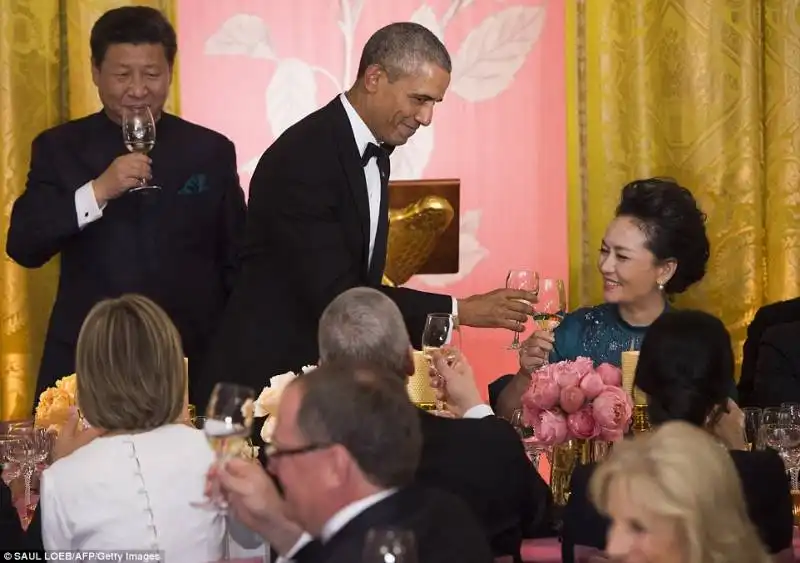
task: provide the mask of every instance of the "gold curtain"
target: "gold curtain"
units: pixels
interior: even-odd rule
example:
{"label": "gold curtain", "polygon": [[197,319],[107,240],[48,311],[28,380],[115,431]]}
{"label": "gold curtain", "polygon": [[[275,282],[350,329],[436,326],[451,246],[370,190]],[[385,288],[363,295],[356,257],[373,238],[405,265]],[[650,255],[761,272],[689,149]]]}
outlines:
{"label": "gold curtain", "polygon": [[[175,0],[1,0],[0,5],[0,196],[3,206],[0,240],[4,252],[0,272],[0,421],[27,417],[34,401],[32,395],[58,276],[57,258],[38,270],[27,270],[16,265],[4,253],[9,217],[14,200],[24,189],[29,163],[31,141],[39,132],[63,122],[98,110],[100,106],[91,77],[89,37],[92,24],[105,10],[124,5],[150,5],[163,11],[175,23]],[[178,112],[177,69],[174,76],[168,111]]]}
{"label": "gold curtain", "polygon": [[596,268],[597,249],[616,205],[622,185],[636,178],[669,175],[691,189],[708,217],[707,227],[713,253],[705,280],[678,299],[678,306],[704,309],[721,317],[731,332],[738,361],[748,324],[761,304],[798,296],[800,258],[799,217],[800,209],[800,133],[800,65],[800,0],[568,0],[567,25],[569,165],[569,201],[571,305],[592,304],[602,300],[601,280]]}

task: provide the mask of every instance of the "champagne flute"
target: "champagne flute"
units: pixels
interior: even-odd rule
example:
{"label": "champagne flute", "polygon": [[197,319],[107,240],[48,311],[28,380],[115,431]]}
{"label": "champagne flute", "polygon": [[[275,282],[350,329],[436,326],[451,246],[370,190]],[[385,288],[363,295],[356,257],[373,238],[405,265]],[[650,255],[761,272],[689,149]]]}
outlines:
{"label": "champagne flute", "polygon": [[[433,352],[440,349],[446,345],[456,348],[460,348],[460,331],[455,317],[450,314],[444,314],[434,313],[428,315],[426,321],[422,336],[422,342],[423,354],[428,361],[431,368],[435,370],[433,363]],[[446,410],[446,406],[443,401],[437,399],[436,404],[436,411],[442,411]],[[452,354],[445,357],[449,364],[454,359]],[[444,380],[439,374],[440,382],[444,385]]]}
{"label": "champagne flute", "polygon": [[[231,383],[217,383],[213,389],[207,408],[205,417],[196,417],[195,426],[203,430],[216,456],[218,464],[222,465],[241,451],[245,447],[250,436],[253,417],[255,391],[251,388]],[[227,505],[222,496],[217,482],[212,487],[211,499],[192,504],[197,507],[218,511],[223,513],[227,512]]]}
{"label": "champagne flute", "polygon": [[566,296],[564,282],[559,279],[552,279],[548,278],[540,281],[537,302],[534,306],[534,320],[538,325],[540,329],[551,332],[560,325],[566,311]]}
{"label": "champagne flute", "polygon": [[[123,139],[126,147],[130,152],[134,152],[145,154],[149,153],[154,147],[156,139],[156,127],[155,120],[151,111],[148,106],[123,107],[122,122]],[[140,186],[129,189],[132,192],[145,189],[161,189],[156,185],[149,185],[144,178],[140,178]]]}
{"label": "champagne flute", "polygon": [[[506,282],[506,288],[511,289],[525,290],[530,292],[537,293],[539,288],[539,276],[537,272],[528,270],[510,270],[507,275]],[[520,347],[519,336],[520,332],[514,332],[513,340],[508,349],[517,351]],[[533,304],[525,300],[520,300],[524,303],[531,305]]]}
{"label": "champagne flute", "polygon": [[362,563],[417,563],[417,551],[415,537],[412,531],[393,528],[385,529],[370,529],[367,534],[362,555]]}

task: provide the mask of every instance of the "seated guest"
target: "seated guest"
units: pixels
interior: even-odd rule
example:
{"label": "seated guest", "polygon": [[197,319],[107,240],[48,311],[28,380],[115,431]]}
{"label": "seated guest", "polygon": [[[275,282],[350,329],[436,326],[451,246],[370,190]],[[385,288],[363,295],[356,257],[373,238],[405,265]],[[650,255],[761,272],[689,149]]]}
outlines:
{"label": "seated guest", "polygon": [[762,408],[769,407],[777,407],[786,402],[800,402],[800,349],[797,345],[800,340],[800,321],[780,324],[770,327],[765,331],[758,347],[758,352],[755,375],[753,381],[753,390],[750,401],[751,405]]}
{"label": "seated guest", "polygon": [[712,436],[693,425],[682,422],[668,422],[649,435],[642,435],[619,445],[596,471],[590,482],[590,492],[593,503],[610,519],[606,551],[611,560],[633,562],[641,561],[685,563],[768,563],[772,561],[765,549],[748,515],[736,466],[717,444]]}
{"label": "seated guest", "polygon": [[[769,304],[759,309],[748,327],[747,336],[743,348],[743,357],[741,375],[738,386],[740,401],[741,406],[771,406],[767,404],[761,404],[756,396],[757,376],[762,376],[768,373],[758,369],[762,340],[769,329],[774,326],[786,323],[800,322],[800,297],[790,300]],[[771,339],[776,338],[776,334],[772,334]],[[791,399],[786,399],[777,403],[789,401]],[[772,364],[773,357],[767,362]],[[783,336],[777,339],[782,340]]]}
{"label": "seated guest", "polygon": [[210,479],[218,479],[236,519],[262,534],[278,552],[297,562],[348,563],[379,560],[377,552],[371,559],[364,551],[368,531],[390,528],[413,532],[417,553],[406,560],[430,563],[491,563],[491,552],[476,520],[464,502],[449,493],[412,484],[422,445],[419,419],[401,380],[377,367],[359,368],[328,363],[292,381],[282,393],[276,423],[268,454],[270,470],[282,487],[282,499],[273,482],[259,465],[235,459],[211,472]]}
{"label": "seated guest", "polygon": [[[769,553],[776,554],[792,549],[793,526],[792,501],[783,462],[775,451],[745,451],[743,414],[728,397],[729,385],[734,369],[734,361],[729,334],[720,320],[703,312],[686,310],[668,312],[655,321],[648,331],[641,349],[634,382],[648,397],[648,413],[650,424],[656,427],[669,421],[680,420],[704,429],[722,446],[726,446],[742,481],[748,513]],[[586,487],[595,466],[578,466],[573,474],[570,495],[564,514],[562,553],[564,562],[572,563],[574,546],[605,548],[608,523],[589,503]],[[698,458],[696,466],[700,472],[708,470]]]}
{"label": "seated guest", "polygon": [[[530,384],[532,373],[548,361],[574,360],[580,356],[592,358],[596,365],[607,362],[621,367],[621,353],[633,346],[637,349],[648,328],[669,306],[669,299],[684,292],[704,277],[709,256],[709,244],[705,227],[705,216],[689,190],[670,179],[652,178],[632,182],[624,187],[615,217],[606,230],[599,252],[598,269],[604,280],[604,303],[591,307],[583,307],[568,314],[554,331],[538,331],[525,341],[520,352],[520,368],[516,375],[505,375],[489,385],[490,402],[499,415],[508,419],[520,407],[521,397]],[[730,385],[732,391],[736,383],[732,379]]]}
{"label": "seated guest", "polygon": [[[452,419],[434,415],[421,409],[415,409],[421,425],[423,442],[420,462],[415,475],[415,483],[448,491],[458,496],[469,505],[482,524],[495,556],[508,555],[519,557],[522,536],[551,535],[550,514],[552,498],[548,487],[527,457],[518,435],[507,422],[496,417]],[[318,333],[321,365],[331,362],[378,365],[404,383],[415,372],[413,352],[402,315],[393,301],[378,291],[368,288],[353,288],[341,294],[328,305],[320,319]],[[459,407],[466,417],[493,414],[487,405],[476,402]],[[458,365],[466,361],[457,355]]]}
{"label": "seated guest", "polygon": [[192,562],[217,560],[222,556],[223,520],[218,513],[192,505],[202,500],[206,473],[215,457],[202,432],[181,422],[186,399],[187,377],[179,333],[161,308],[143,296],[130,295],[106,300],[94,306],[84,322],[78,338],[76,355],[78,404],[87,422],[99,435],[43,470],[41,481],[41,525],[44,547],[49,550],[117,549],[159,550],[167,560]]}

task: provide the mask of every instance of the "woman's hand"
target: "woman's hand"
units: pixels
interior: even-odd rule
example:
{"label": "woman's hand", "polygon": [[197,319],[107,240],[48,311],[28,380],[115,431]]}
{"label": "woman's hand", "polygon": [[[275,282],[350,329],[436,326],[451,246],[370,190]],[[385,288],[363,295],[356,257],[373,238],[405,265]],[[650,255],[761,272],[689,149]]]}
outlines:
{"label": "woman's hand", "polygon": [[519,352],[520,362],[520,370],[529,375],[547,363],[550,353],[553,349],[554,337],[552,332],[540,330],[535,332],[523,342]]}
{"label": "woman's hand", "polygon": [[728,399],[727,406],[727,412],[722,413],[714,426],[710,429],[712,433],[726,445],[729,449],[736,450],[748,450],[745,435],[745,420],[744,413],[732,399]]}

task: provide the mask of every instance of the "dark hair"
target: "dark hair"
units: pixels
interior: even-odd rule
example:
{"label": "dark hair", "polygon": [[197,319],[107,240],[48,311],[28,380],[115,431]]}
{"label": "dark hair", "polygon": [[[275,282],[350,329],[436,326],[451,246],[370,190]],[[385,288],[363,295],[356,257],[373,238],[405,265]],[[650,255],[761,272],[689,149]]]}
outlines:
{"label": "dark hair", "polygon": [[392,81],[405,74],[412,74],[424,63],[433,63],[449,73],[453,70],[450,56],[444,44],[428,29],[420,24],[409,22],[400,22],[387,25],[373,34],[366,43],[362,52],[358,70],[358,78],[362,78],[370,65],[377,64],[384,68]]}
{"label": "dark hair", "polygon": [[297,416],[297,426],[306,439],[313,443],[339,444],[347,450],[370,482],[381,487],[396,487],[408,484],[414,477],[421,452],[422,441],[419,416],[416,407],[411,403],[403,380],[377,367],[354,366],[333,363],[322,365],[298,378],[292,385],[300,385],[303,392]]}
{"label": "dark hair", "polygon": [[114,44],[160,44],[164,47],[165,57],[172,68],[177,51],[176,31],[161,11],[145,6],[126,6],[106,11],[95,23],[91,32],[90,43],[92,60],[95,67],[100,68],[109,47]]}
{"label": "dark hair", "polygon": [[710,253],[710,247],[705,228],[706,215],[700,210],[695,199],[690,191],[673,180],[666,178],[650,178],[629,183],[623,188],[620,202],[616,210],[616,216],[627,216],[638,222],[647,239],[647,247],[659,262],[672,258],[677,261],[676,271],[665,286],[664,291],[668,294],[680,294],[704,277]]}
{"label": "dark hair", "polygon": [[648,415],[652,424],[657,425],[670,420],[683,420],[702,427],[719,406],[725,408],[734,377],[734,358],[729,333],[721,321],[713,315],[695,310],[672,310],[664,313],[649,327],[642,344],[636,370],[634,384],[648,395]]}

